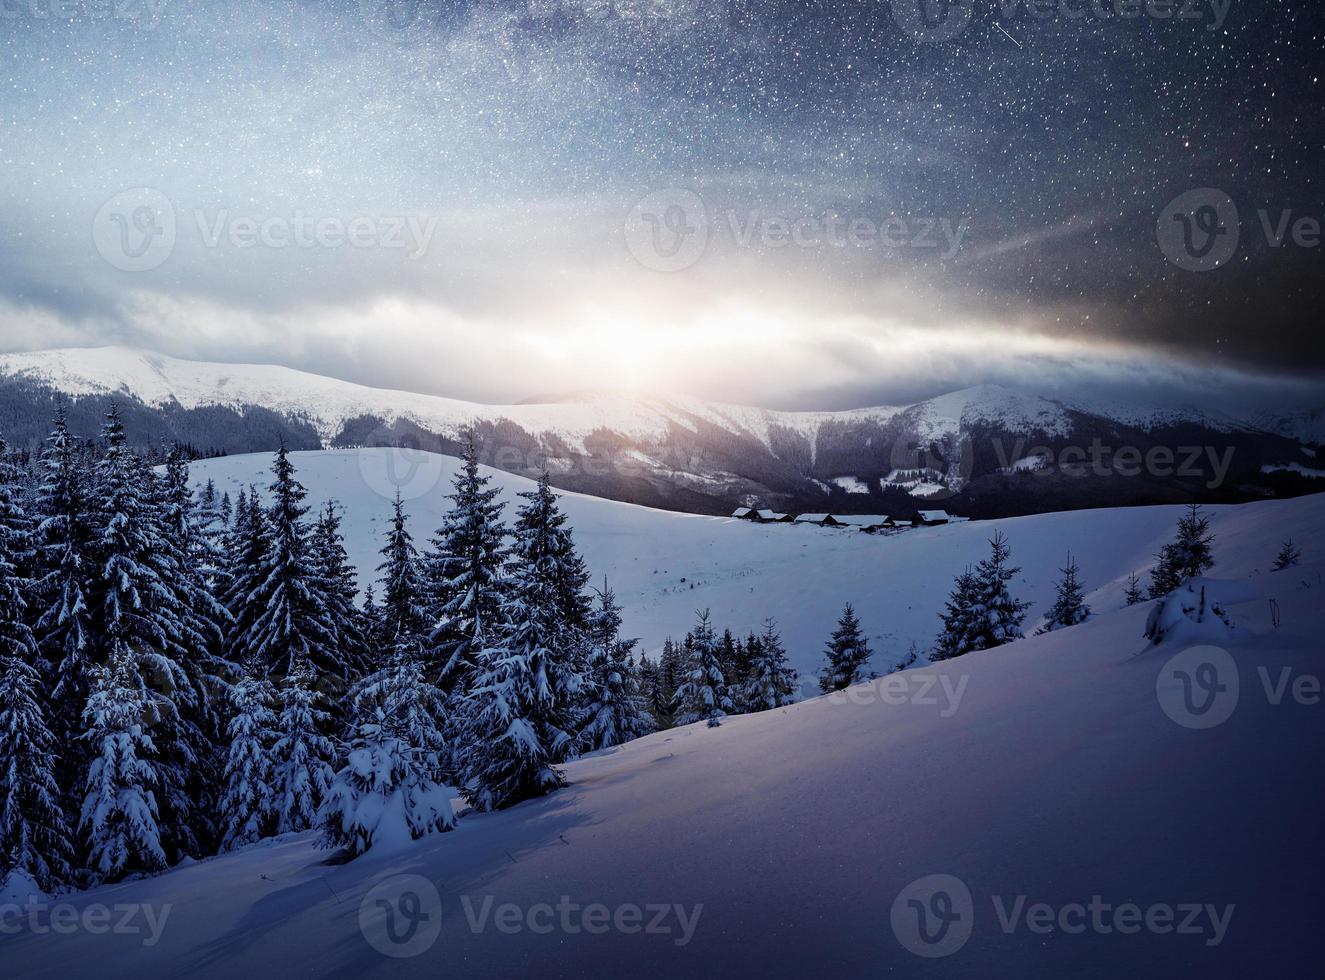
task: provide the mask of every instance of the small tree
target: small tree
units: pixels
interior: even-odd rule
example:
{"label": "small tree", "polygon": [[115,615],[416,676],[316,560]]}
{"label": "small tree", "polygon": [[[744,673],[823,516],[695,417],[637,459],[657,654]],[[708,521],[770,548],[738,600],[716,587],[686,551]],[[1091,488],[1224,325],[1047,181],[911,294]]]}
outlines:
{"label": "small tree", "polygon": [[820,690],[824,693],[842,690],[865,679],[865,668],[873,654],[860,628],[860,623],[851,604],[847,602],[826,650],[827,661],[820,675]]}
{"label": "small tree", "polygon": [[1139,578],[1135,572],[1129,574],[1128,584],[1125,593],[1125,600],[1128,607],[1137,604],[1145,600],[1141,589]]}
{"label": "small tree", "polygon": [[584,750],[591,751],[621,744],[649,733],[653,728],[642,704],[640,690],[640,669],[634,662],[633,651],[638,640],[620,640],[620,608],[611,589],[605,582],[590,622],[592,649],[589,662],[591,694],[581,737]]}
{"label": "small tree", "polygon": [[1290,538],[1283,545],[1274,562],[1274,570],[1282,570],[1297,565],[1301,558],[1301,552],[1294,544]]}
{"label": "small tree", "polygon": [[1211,546],[1215,536],[1209,531],[1209,519],[1202,514],[1199,504],[1191,504],[1187,515],[1179,520],[1176,539],[1163,547],[1152,572],[1150,598],[1158,598],[1168,594],[1189,580],[1198,577],[1214,565]]}
{"label": "small tree", "polygon": [[974,606],[977,590],[976,575],[968,566],[956,579],[941,617],[942,628],[930,656],[931,660],[937,662],[960,656],[974,649],[973,638],[976,626],[974,619]]}
{"label": "small tree", "polygon": [[772,710],[794,702],[797,680],[797,672],[789,666],[785,650],[774,620],[770,618],[765,621],[763,632],[746,647],[753,646],[754,654],[750,676],[746,683],[744,701],[750,711]]}
{"label": "small tree", "polygon": [[331,764],[335,751],[331,740],[320,733],[330,714],[318,706],[319,694],[313,684],[312,672],[305,663],[299,663],[280,693],[281,712],[276,727],[277,737],[273,746],[274,770],[272,782],[275,834],[301,832],[314,826],[318,809],[334,774]]}
{"label": "small tree", "polygon": [[698,613],[699,622],[691,634],[692,643],[688,670],[684,680],[676,690],[675,699],[678,709],[675,724],[684,725],[703,720],[711,727],[719,727],[722,719],[735,710],[720,662],[720,644],[709,621],[709,610]]}
{"label": "small tree", "polygon": [[1011,551],[1006,538],[1001,532],[996,532],[990,543],[990,555],[976,566],[974,600],[971,607],[971,650],[990,649],[1022,637],[1021,627],[1030,604],[1016,599],[1011,595],[1009,583],[1021,570],[1010,565]]}
{"label": "small tree", "polygon": [[86,737],[94,752],[87,776],[80,826],[86,842],[88,867],[95,882],[113,881],[133,871],[159,871],[167,865],[158,824],[157,804],[153,790],[158,781],[151,760],[157,749],[143,726],[149,707],[132,653],[125,647],[116,647],[108,664],[94,670],[94,685],[85,713]]}
{"label": "small tree", "polygon": [[257,841],[269,834],[273,826],[274,796],[272,781],[271,748],[274,741],[275,716],[271,708],[272,696],[271,684],[265,677],[247,676],[240,680],[232,690],[233,714],[228,726],[229,745],[224,778],[225,789],[221,804],[223,827],[221,850],[228,851]]}
{"label": "small tree", "polygon": [[1066,566],[1060,569],[1063,577],[1056,586],[1057,592],[1056,601],[1049,611],[1045,624],[1036,632],[1043,634],[1058,629],[1077,625],[1085,621],[1090,615],[1091,611],[1085,600],[1079,580],[1079,567],[1070,553]]}

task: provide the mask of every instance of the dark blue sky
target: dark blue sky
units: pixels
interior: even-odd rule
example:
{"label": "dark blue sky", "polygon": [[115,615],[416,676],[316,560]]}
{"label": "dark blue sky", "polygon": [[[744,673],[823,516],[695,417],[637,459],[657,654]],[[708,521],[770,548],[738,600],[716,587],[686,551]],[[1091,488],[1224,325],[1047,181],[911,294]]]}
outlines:
{"label": "dark blue sky", "polygon": [[1178,0],[1045,0],[1036,15],[1011,0],[967,0],[942,16],[929,0],[824,3],[728,0],[494,0],[332,3],[65,0],[65,18],[50,17],[52,0],[5,0],[0,21],[0,339],[7,348],[121,341],[202,358],[272,360],[366,381],[492,400],[572,387],[636,384],[796,408],[897,401],[984,380],[1201,392],[1272,392],[1286,375],[1320,377],[1325,348],[1315,337],[1325,249],[1311,244],[1325,218],[1321,12],[1311,4]]}

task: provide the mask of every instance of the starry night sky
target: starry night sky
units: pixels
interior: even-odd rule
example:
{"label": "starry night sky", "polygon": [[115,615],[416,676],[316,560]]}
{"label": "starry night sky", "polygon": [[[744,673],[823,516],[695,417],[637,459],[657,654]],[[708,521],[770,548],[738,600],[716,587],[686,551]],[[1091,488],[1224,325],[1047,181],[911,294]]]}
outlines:
{"label": "starry night sky", "polygon": [[[1070,16],[1085,0],[1038,20],[997,0],[966,0],[971,21],[955,39],[917,41],[889,0],[592,0],[357,2],[126,0],[69,0],[65,18],[45,16],[55,0],[2,0],[0,31],[0,348],[117,342],[220,360],[270,360],[367,382],[495,401],[575,388],[633,384],[786,408],[902,402],[980,381],[1014,381],[1049,391],[1089,386],[1126,393],[1320,404],[1325,362],[1319,311],[1325,303],[1325,246],[1269,246],[1258,211],[1325,222],[1325,17],[1314,2],[1192,0],[1192,20]],[[203,228],[217,218],[283,219],[298,211],[319,218],[435,218],[437,231],[420,257],[398,248],[208,246]],[[1236,254],[1210,271],[1192,271],[1165,254],[1155,229],[1171,200],[1207,186],[1228,195],[1241,218]],[[174,247],[156,268],[126,272],[100,252],[94,228],[118,193],[146,186],[169,201],[178,225]],[[755,219],[828,220],[965,225],[960,247],[783,245],[739,234]],[[708,238],[703,254],[673,272],[638,256],[640,210],[700,199]]]}

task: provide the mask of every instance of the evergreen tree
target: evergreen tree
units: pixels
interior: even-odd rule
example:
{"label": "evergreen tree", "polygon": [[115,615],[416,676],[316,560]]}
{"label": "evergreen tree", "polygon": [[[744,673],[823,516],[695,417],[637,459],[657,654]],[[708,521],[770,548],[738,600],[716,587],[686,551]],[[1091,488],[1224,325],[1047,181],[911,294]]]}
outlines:
{"label": "evergreen tree", "polygon": [[1077,625],[1085,621],[1092,613],[1085,601],[1079,578],[1079,566],[1069,553],[1066,566],[1060,569],[1063,577],[1056,587],[1056,599],[1047,616],[1046,623],[1036,632],[1043,634],[1058,629]]}
{"label": "evergreen tree", "polygon": [[1274,570],[1282,570],[1297,565],[1301,558],[1301,551],[1294,544],[1290,538],[1283,545],[1276,558],[1273,566]]}
{"label": "evergreen tree", "polygon": [[505,504],[498,501],[499,488],[489,487],[490,477],[480,476],[473,433],[468,432],[460,471],[453,481],[452,506],[434,538],[425,577],[432,623],[429,646],[441,687],[462,699],[468,692],[476,672],[479,653],[495,637],[502,626],[503,592],[502,578],[506,555],[503,544],[506,533],[500,517]]}
{"label": "evergreen tree", "polygon": [[749,711],[764,711],[781,707],[794,702],[797,682],[797,672],[789,666],[785,650],[774,619],[768,618],[761,636],[751,636],[746,648],[755,650],[754,658],[746,684],[744,701]]}
{"label": "evergreen tree", "polygon": [[[9,473],[0,471],[0,886],[15,871],[29,876],[46,892],[71,879],[69,830],[54,770],[57,743],[48,727],[39,674],[33,665],[37,659],[37,643],[25,619],[26,605],[23,593],[28,583],[20,577],[12,557],[23,548],[21,512],[12,497]],[[0,470],[8,470],[8,464],[0,463]],[[0,441],[0,460],[5,449]]]}
{"label": "evergreen tree", "polygon": [[412,839],[452,829],[455,822],[449,798],[440,781],[446,749],[436,719],[442,711],[443,694],[426,679],[418,647],[399,643],[391,652],[387,666],[363,682],[354,701],[359,716],[345,766],[334,776],[318,814],[324,847],[344,847],[352,857],[363,853],[379,842]]}
{"label": "evergreen tree", "polygon": [[144,727],[144,719],[151,717],[151,706],[130,647],[115,644],[108,663],[94,670],[92,690],[85,715],[86,737],[94,752],[87,774],[80,823],[86,850],[86,865],[94,882],[114,881],[129,873],[159,871],[167,865],[157,821],[155,745]]}
{"label": "evergreen tree", "polygon": [[228,728],[229,746],[225,769],[225,789],[221,804],[223,830],[220,847],[223,852],[259,841],[273,830],[276,805],[276,793],[273,785],[272,748],[275,741],[275,716],[272,709],[273,694],[271,681],[250,668],[249,673],[238,681],[232,689],[232,715]]}
{"label": "evergreen tree", "polygon": [[276,729],[277,737],[272,749],[274,768],[272,783],[276,834],[305,831],[315,825],[319,808],[334,775],[333,764],[335,749],[330,739],[321,734],[329,718],[328,712],[318,707],[319,695],[313,684],[313,677],[307,665],[300,663],[287,679],[280,695],[281,709]]}
{"label": "evergreen tree", "polygon": [[684,725],[703,720],[711,727],[719,727],[722,719],[735,710],[720,661],[720,644],[709,621],[709,610],[698,613],[698,623],[690,634],[691,644],[688,668],[684,679],[675,692],[677,710],[676,725]]}
{"label": "evergreen tree", "polygon": [[557,570],[559,555],[549,552],[533,561],[513,564],[508,587],[508,597],[500,616],[502,625],[491,644],[481,650],[473,688],[460,706],[463,753],[459,763],[463,782],[472,789],[474,804],[484,810],[499,809],[551,791],[563,784],[558,765],[571,755],[576,741],[583,683],[576,649],[582,636],[567,624],[560,608]]}
{"label": "evergreen tree", "polygon": [[385,560],[378,568],[383,581],[383,602],[380,610],[383,641],[391,647],[400,643],[415,645],[424,632],[426,624],[426,613],[423,602],[423,587],[419,565],[419,557],[407,527],[401,498],[398,491],[393,504],[393,515],[385,546],[380,550]]}
{"label": "evergreen tree", "polygon": [[581,737],[586,752],[617,745],[649,733],[652,729],[643,704],[640,689],[640,671],[633,658],[633,652],[638,640],[620,640],[621,614],[613,592],[605,582],[590,624],[592,651],[590,662],[590,689],[592,693]]}
{"label": "evergreen tree", "polygon": [[843,690],[865,679],[865,669],[872,654],[851,604],[847,603],[826,649],[826,663],[820,675],[819,689],[824,693]]}
{"label": "evergreen tree", "polygon": [[975,574],[975,592],[971,610],[970,649],[975,650],[991,649],[1024,636],[1021,627],[1030,604],[1016,599],[1010,594],[1009,583],[1021,570],[1010,565],[1011,552],[1005,536],[997,531],[990,541],[991,552],[989,556],[977,564]]}
{"label": "evergreen tree", "polygon": [[1165,545],[1157,559],[1156,567],[1152,571],[1151,598],[1158,598],[1168,594],[1189,580],[1203,575],[1214,563],[1211,546],[1215,536],[1209,531],[1209,519],[1202,514],[1199,504],[1191,504],[1187,515],[1180,519],[1175,540]]}
{"label": "evergreen tree", "polygon": [[[43,658],[51,672],[51,733],[64,750],[58,771],[59,785],[72,789],[83,770],[83,745],[78,740],[82,730],[82,713],[89,697],[93,662],[90,591],[95,569],[87,481],[79,448],[68,431],[64,409],[60,408],[40,460],[41,480],[35,501],[39,522],[36,533],[42,576],[36,588],[41,610],[35,628]],[[68,801],[81,800],[81,794],[71,793]]]}
{"label": "evergreen tree", "polygon": [[974,649],[974,635],[976,628],[974,606],[977,590],[977,581],[974,571],[968,567],[956,579],[941,617],[942,628],[929,658],[936,662],[960,656]]}
{"label": "evergreen tree", "polygon": [[234,519],[227,536],[227,552],[229,559],[222,599],[230,614],[230,624],[225,643],[226,657],[233,662],[242,663],[250,659],[248,645],[262,608],[250,598],[257,594],[264,581],[268,542],[266,517],[256,487],[247,493],[242,488],[238,495]]}
{"label": "evergreen tree", "polygon": [[1136,605],[1145,600],[1141,590],[1139,578],[1135,572],[1129,574],[1128,584],[1125,593],[1125,601],[1128,606]]}
{"label": "evergreen tree", "polygon": [[332,678],[324,678],[324,682],[347,681],[350,675],[371,670],[367,627],[362,613],[356,604],[358,589],[355,571],[350,562],[343,541],[340,509],[335,501],[329,500],[320,513],[311,533],[310,545],[317,586],[325,607],[327,621],[334,637],[333,647],[343,672]]}
{"label": "evergreen tree", "polygon": [[592,613],[592,601],[587,591],[590,576],[573,542],[573,534],[550,486],[548,474],[544,472],[534,490],[518,494],[528,502],[518,508],[513,532],[514,540],[510,558],[516,562],[539,565],[551,578],[557,612],[568,630],[587,630]]}
{"label": "evergreen tree", "polygon": [[319,677],[344,685],[348,672],[336,647],[337,638],[309,542],[309,529],[304,519],[306,490],[296,479],[286,448],[277,451],[273,469],[275,479],[270,488],[272,502],[267,511],[262,560],[255,578],[258,584],[242,601],[257,613],[236,643],[231,656],[242,652],[241,662],[252,664],[258,670],[284,678],[297,662],[307,662]]}

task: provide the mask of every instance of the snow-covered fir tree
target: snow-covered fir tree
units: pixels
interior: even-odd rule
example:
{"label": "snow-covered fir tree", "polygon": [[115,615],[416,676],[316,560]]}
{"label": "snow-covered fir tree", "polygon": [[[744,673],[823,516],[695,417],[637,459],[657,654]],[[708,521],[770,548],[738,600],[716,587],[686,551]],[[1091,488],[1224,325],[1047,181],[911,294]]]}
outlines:
{"label": "snow-covered fir tree", "polygon": [[227,730],[228,746],[224,776],[224,792],[220,803],[222,824],[221,851],[227,851],[256,842],[272,832],[275,824],[276,794],[273,778],[273,746],[275,742],[276,717],[272,707],[274,696],[271,682],[253,665],[249,665],[245,675],[233,687],[231,693],[232,712]]}
{"label": "snow-covered fir tree", "polygon": [[47,892],[72,879],[70,833],[55,772],[56,742],[48,725],[40,675],[36,669],[37,643],[26,621],[26,603],[23,593],[29,584],[20,577],[13,557],[24,549],[22,513],[12,497],[10,468],[3,462],[4,446],[0,441],[0,886],[14,871],[28,876]]}
{"label": "snow-covered fir tree", "polygon": [[276,739],[272,747],[273,771],[271,783],[273,802],[272,807],[276,834],[305,831],[315,826],[317,812],[334,776],[335,745],[322,732],[329,719],[329,713],[318,706],[320,698],[311,670],[300,662],[285,680],[279,694],[280,712],[276,727]]}
{"label": "snow-covered fir tree", "polygon": [[960,656],[974,649],[975,621],[975,600],[977,592],[977,581],[974,571],[968,566],[956,579],[941,616],[942,627],[929,658],[936,662]]}
{"label": "snow-covered fir tree", "polygon": [[448,794],[440,783],[443,761],[448,754],[437,720],[443,709],[443,694],[426,677],[418,647],[401,643],[392,649],[387,666],[365,680],[355,695],[355,709],[360,720],[355,725],[345,765],[333,777],[317,816],[324,846],[343,848],[353,857],[379,845],[395,845],[454,827],[454,817]]}
{"label": "snow-covered fir tree", "polygon": [[752,636],[746,648],[754,650],[754,658],[750,668],[750,675],[745,685],[744,703],[748,711],[772,710],[794,702],[798,676],[796,671],[789,666],[785,649],[774,620],[770,618],[765,621],[763,632],[756,637]]}
{"label": "snow-covered fir tree", "polygon": [[818,683],[823,694],[842,690],[865,679],[867,666],[872,654],[852,605],[847,602],[825,651],[826,661]]}
{"label": "snow-covered fir tree", "polygon": [[479,473],[477,446],[472,431],[466,434],[461,469],[453,479],[452,505],[432,541],[432,552],[426,563],[425,578],[432,630],[429,636],[430,659],[443,689],[462,697],[469,691],[481,649],[495,638],[502,624],[506,530],[500,518],[505,505],[498,500],[499,488],[489,486],[490,478]]}
{"label": "snow-covered fir tree", "polygon": [[[334,680],[347,681],[349,677],[369,669],[370,650],[364,617],[356,602],[358,590],[355,570],[350,563],[341,532],[341,509],[335,500],[329,500],[319,513],[310,535],[310,549],[317,582],[317,589],[323,600],[327,619],[334,637],[333,645],[344,674]],[[333,683],[334,678],[327,677],[324,682]]]}
{"label": "snow-covered fir tree", "polygon": [[1091,614],[1090,608],[1085,601],[1083,591],[1079,579],[1079,566],[1069,553],[1067,563],[1060,571],[1063,577],[1056,585],[1056,600],[1047,615],[1045,623],[1036,631],[1039,635],[1066,627],[1075,626],[1085,621]]}
{"label": "snow-covered fir tree", "polygon": [[426,629],[427,617],[418,553],[408,530],[401,497],[398,491],[393,504],[393,511],[385,545],[381,550],[384,560],[378,568],[382,580],[381,627],[381,639],[389,648],[401,643],[416,645]]}
{"label": "snow-covered fir tree", "polygon": [[143,722],[154,716],[133,653],[126,645],[112,646],[109,661],[94,670],[92,690],[85,713],[86,739],[93,751],[85,782],[79,826],[85,853],[84,865],[93,883],[115,881],[129,873],[159,871],[168,861],[162,845],[155,791],[158,780],[154,763],[155,745]]}
{"label": "snow-covered fir tree", "polygon": [[720,660],[720,643],[711,624],[709,610],[698,612],[698,621],[690,635],[691,643],[689,660],[684,679],[675,692],[676,713],[675,724],[684,725],[705,720],[709,727],[719,727],[722,719],[735,710]]}
{"label": "snow-covered fir tree", "polygon": [[[563,783],[559,767],[574,751],[582,705],[583,678],[580,672],[584,635],[568,624],[561,608],[560,554],[554,551],[538,554],[528,541],[517,540],[515,549],[534,558],[512,563],[498,631],[479,653],[478,666],[471,691],[459,705],[462,754],[459,769],[477,807],[487,810],[499,809],[555,789]],[[523,535],[540,533],[536,524],[524,523]]]}
{"label": "snow-covered fir tree", "polygon": [[974,584],[975,590],[971,610],[970,650],[990,649],[1023,637],[1022,626],[1030,603],[1014,598],[1010,590],[1010,583],[1021,570],[1010,564],[1011,551],[1003,532],[996,532],[990,542],[990,555],[976,565]]}
{"label": "snow-covered fir tree", "polygon": [[294,467],[284,446],[277,453],[273,466],[274,480],[269,489],[272,502],[267,510],[261,562],[254,577],[256,585],[243,601],[252,610],[257,610],[250,623],[240,617],[236,625],[244,631],[231,646],[233,658],[279,677],[286,677],[296,662],[307,662],[319,676],[343,683],[348,673],[336,645],[337,638],[310,546],[305,504],[306,490],[295,478]]}
{"label": "snow-covered fir tree", "polygon": [[1128,606],[1138,604],[1144,600],[1144,595],[1141,589],[1139,576],[1134,572],[1129,574],[1128,582],[1124,594],[1125,601]]}
{"label": "snow-covered fir tree", "polygon": [[614,746],[639,737],[653,730],[652,722],[643,703],[640,687],[640,671],[632,655],[638,640],[620,638],[621,610],[609,585],[605,582],[592,615],[590,625],[591,654],[589,662],[589,703],[580,738],[585,752]]}
{"label": "snow-covered fir tree", "polygon": [[1282,570],[1297,565],[1301,558],[1301,551],[1295,545],[1291,539],[1285,541],[1275,559],[1273,566],[1274,570]]}
{"label": "snow-covered fir tree", "polygon": [[268,542],[266,515],[255,487],[246,492],[243,488],[238,493],[234,517],[226,536],[227,566],[224,591],[221,597],[231,616],[225,643],[225,655],[231,662],[242,663],[249,659],[248,643],[262,609],[249,599],[257,593],[264,580]]}
{"label": "snow-covered fir tree", "polygon": [[510,559],[516,563],[537,563],[552,580],[557,610],[567,628],[582,631],[587,630],[592,613],[592,600],[587,591],[590,576],[576,548],[567,516],[560,508],[556,494],[551,489],[548,474],[543,473],[534,490],[518,494],[527,502],[517,509]]}
{"label": "snow-covered fir tree", "polygon": [[1211,547],[1214,536],[1209,530],[1209,519],[1202,513],[1200,505],[1190,504],[1188,513],[1179,520],[1176,538],[1162,548],[1152,573],[1150,597],[1157,598],[1168,594],[1189,580],[1201,576],[1215,564]]}

